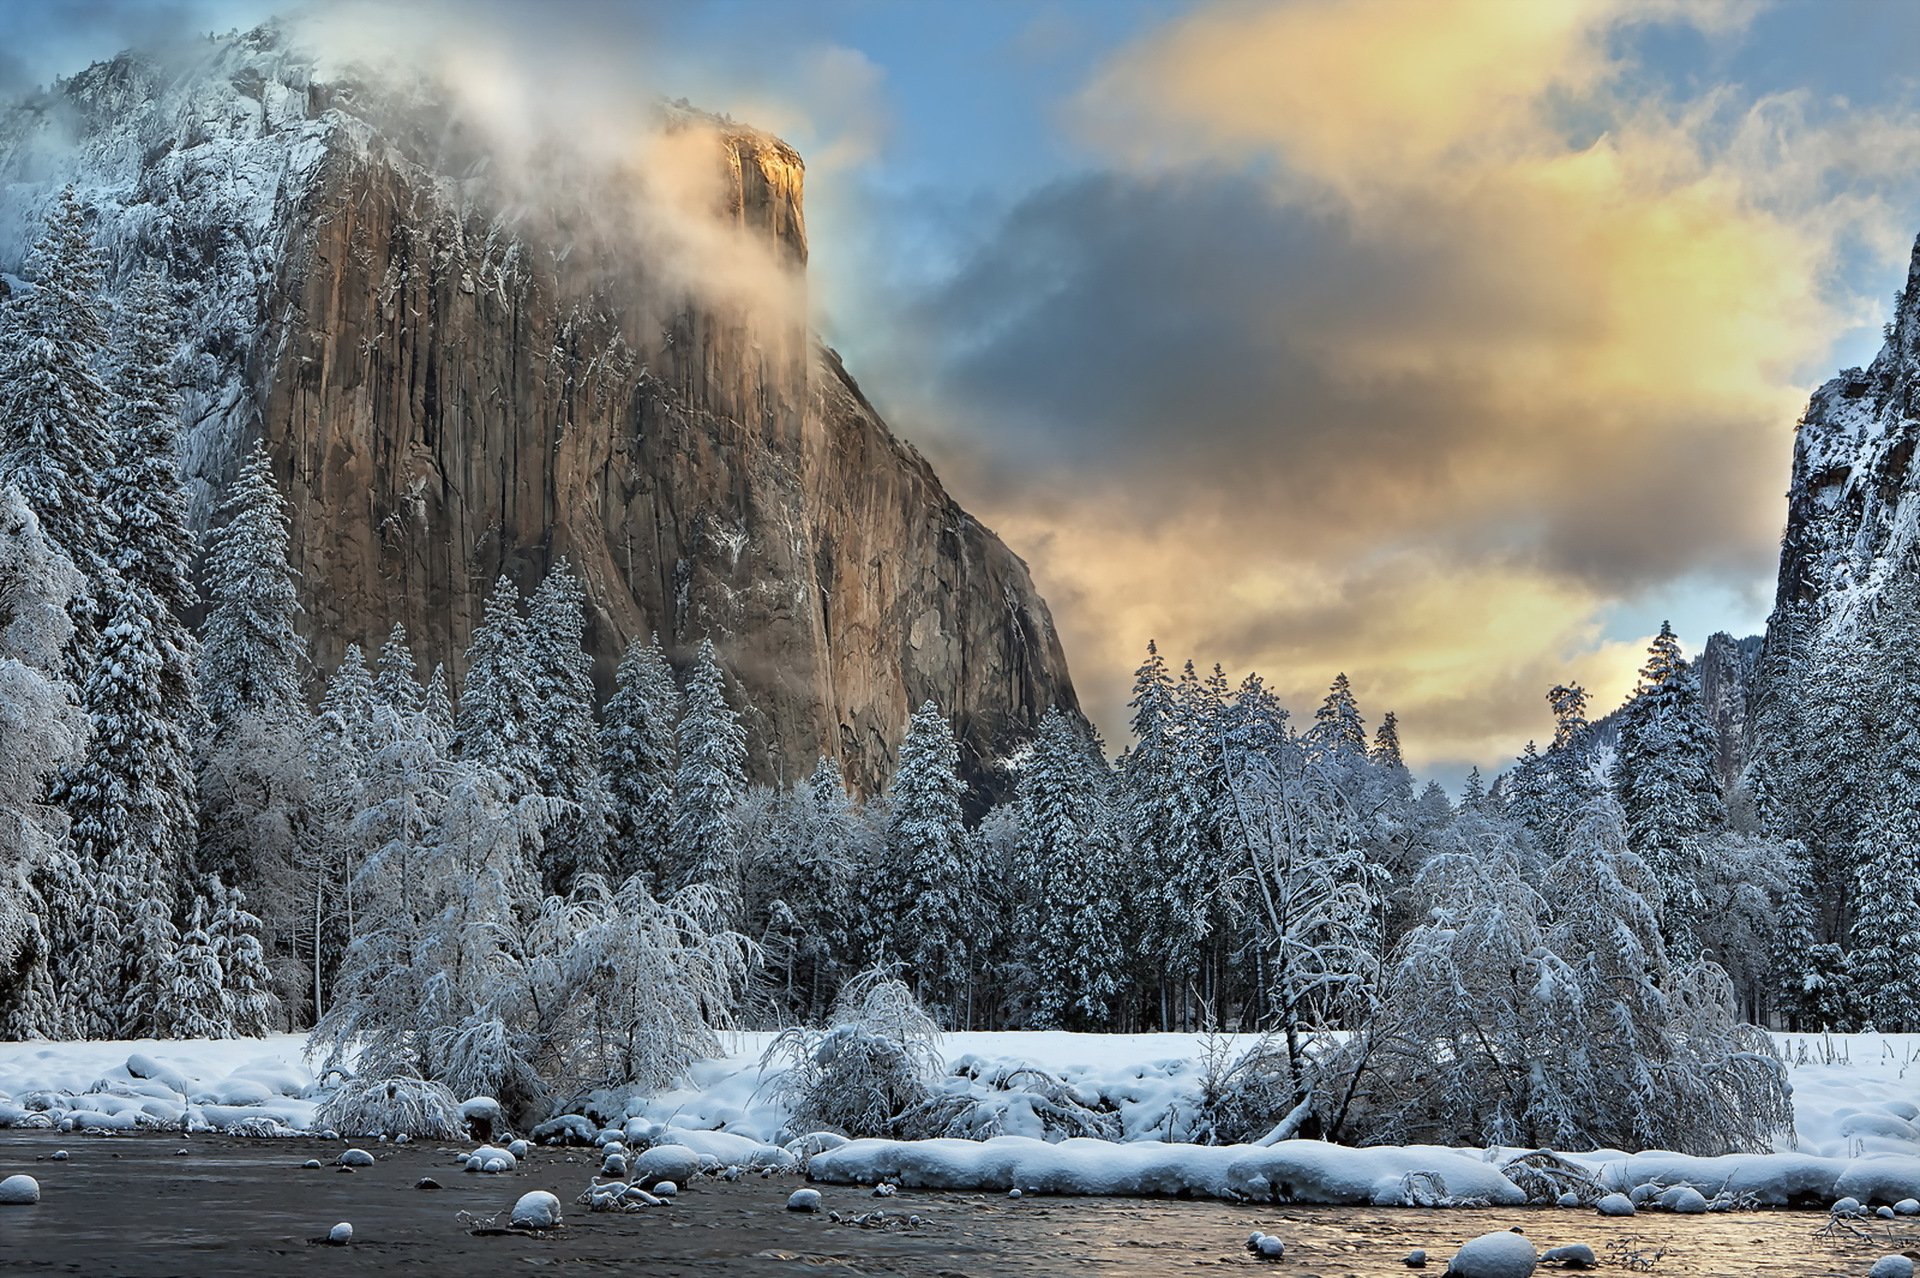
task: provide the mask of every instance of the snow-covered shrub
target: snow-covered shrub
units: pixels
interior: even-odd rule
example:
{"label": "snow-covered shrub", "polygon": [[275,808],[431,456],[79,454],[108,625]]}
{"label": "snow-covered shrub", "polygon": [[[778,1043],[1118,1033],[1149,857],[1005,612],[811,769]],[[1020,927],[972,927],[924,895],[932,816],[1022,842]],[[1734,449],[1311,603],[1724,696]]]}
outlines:
{"label": "snow-covered shrub", "polygon": [[943,1067],[936,1025],[891,968],[873,969],[847,982],[835,1005],[831,1025],[823,1030],[791,1028],[778,1035],[763,1056],[762,1070],[782,1061],[786,1067],[767,1084],[792,1112],[789,1128],[797,1133],[831,1129],[853,1137],[914,1139],[933,1134],[953,1120],[956,1108],[934,1090]]}
{"label": "snow-covered shrub", "polygon": [[316,1129],[332,1129],[345,1136],[404,1137],[450,1141],[465,1134],[458,1102],[443,1084],[417,1078],[393,1077],[350,1081],[343,1084],[317,1108],[313,1124]]}
{"label": "snow-covered shrub", "polygon": [[[944,1127],[928,1133],[933,1136],[983,1140],[1009,1133],[1005,1122],[1010,1110],[1039,1121],[1044,1140],[1083,1138],[1116,1141],[1122,1138],[1122,1125],[1116,1113],[1094,1107],[1083,1093],[1043,1069],[1025,1064],[984,1070],[963,1066],[955,1069],[955,1076],[972,1079],[988,1088],[987,1098],[965,1104],[955,1097],[951,1106],[940,1109],[947,1115]],[[930,1123],[935,1114],[925,1110]]]}
{"label": "snow-covered shrub", "polygon": [[1192,1139],[1199,1143],[1224,1144],[1251,1143],[1268,1134],[1299,1108],[1303,1083],[1295,1069],[1284,1037],[1265,1033],[1242,1051],[1231,1036],[1209,1033],[1203,1044]]}
{"label": "snow-covered shrub", "polygon": [[1587,807],[1542,890],[1527,884],[1509,844],[1491,840],[1434,858],[1421,870],[1421,887],[1434,904],[1428,921],[1403,940],[1376,1019],[1325,1060],[1315,1098],[1330,1139],[1366,1143],[1480,1144],[1575,1150],[1662,1148],[1703,1155],[1767,1150],[1792,1122],[1784,1067],[1763,1032],[1736,1022],[1730,981],[1713,964],[1670,965],[1662,939],[1654,887],[1644,862],[1626,848],[1618,805],[1604,797]]}

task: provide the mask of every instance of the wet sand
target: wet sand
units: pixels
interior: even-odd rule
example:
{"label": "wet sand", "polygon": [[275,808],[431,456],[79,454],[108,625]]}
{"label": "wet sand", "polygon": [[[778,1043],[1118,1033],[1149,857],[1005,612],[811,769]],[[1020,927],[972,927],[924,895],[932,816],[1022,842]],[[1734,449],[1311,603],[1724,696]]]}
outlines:
{"label": "wet sand", "polygon": [[[582,1150],[537,1150],[514,1175],[464,1175],[450,1145],[369,1146],[377,1165],[351,1173],[300,1168],[306,1158],[334,1159],[345,1146],[335,1142],[0,1132],[0,1176],[26,1171],[40,1181],[44,1197],[36,1207],[0,1207],[0,1273],[108,1275],[148,1278],[201,1275],[614,1273],[630,1269],[650,1275],[791,1275],[812,1272],[940,1278],[1081,1274],[1132,1278],[1222,1267],[1318,1278],[1370,1278],[1411,1273],[1400,1261],[1414,1246],[1427,1249],[1435,1276],[1461,1240],[1518,1224],[1537,1247],[1584,1241],[1604,1257],[1617,1243],[1664,1253],[1647,1272],[1675,1277],[1859,1278],[1888,1245],[1821,1239],[1822,1214],[1783,1212],[1687,1217],[1652,1213],[1611,1221],[1584,1210],[1450,1210],[1260,1207],[1215,1202],[906,1193],[882,1201],[857,1188],[823,1185],[824,1211],[815,1217],[783,1210],[797,1176],[696,1181],[672,1205],[633,1214],[591,1214],[574,1202],[598,1163]],[[545,1238],[474,1231],[532,1189],[548,1189],[562,1200],[567,1227]],[[862,1229],[832,1221],[826,1212],[855,1216],[876,1209],[923,1218],[921,1229]],[[1279,1265],[1255,1261],[1242,1245],[1255,1228],[1286,1238],[1289,1253]],[[319,1241],[338,1220],[354,1224],[353,1245],[340,1249]],[[413,1188],[422,1175],[440,1181],[440,1191]],[[63,1147],[69,1161],[48,1160]]]}

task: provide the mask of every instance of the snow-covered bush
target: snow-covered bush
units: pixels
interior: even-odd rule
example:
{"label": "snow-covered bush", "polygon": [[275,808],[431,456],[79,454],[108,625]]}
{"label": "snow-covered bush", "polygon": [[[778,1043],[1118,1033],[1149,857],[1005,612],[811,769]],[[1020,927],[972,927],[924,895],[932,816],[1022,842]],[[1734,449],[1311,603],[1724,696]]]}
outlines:
{"label": "snow-covered bush", "polygon": [[1421,886],[1433,903],[1430,921],[1404,939],[1377,1018],[1326,1060],[1315,1100],[1331,1139],[1364,1143],[1479,1144],[1574,1150],[1662,1148],[1704,1155],[1768,1149],[1792,1121],[1784,1067],[1763,1032],[1736,1022],[1730,981],[1712,964],[1669,965],[1646,864],[1626,848],[1618,806],[1605,797],[1587,807],[1542,890],[1528,886],[1507,842],[1489,841],[1434,858],[1422,869]]}
{"label": "snow-covered bush", "polygon": [[790,1109],[792,1133],[833,1130],[852,1137],[919,1138],[937,1133],[955,1117],[954,1106],[934,1090],[943,1066],[936,1025],[891,968],[872,969],[847,983],[835,1005],[831,1025],[823,1030],[790,1028],[775,1038],[762,1059],[763,1070],[783,1061],[786,1067],[767,1084]]}
{"label": "snow-covered bush", "polygon": [[347,1081],[320,1105],[314,1116],[314,1127],[335,1130],[344,1136],[381,1137],[404,1136],[417,1139],[450,1140],[465,1135],[459,1106],[452,1093],[442,1084],[417,1078],[397,1077]]}
{"label": "snow-covered bush", "polygon": [[1204,1041],[1192,1139],[1199,1143],[1224,1144],[1251,1143],[1270,1133],[1288,1117],[1303,1118],[1305,1113],[1297,1113],[1303,1088],[1282,1035],[1263,1034],[1249,1046],[1240,1049],[1232,1036],[1211,1033]]}

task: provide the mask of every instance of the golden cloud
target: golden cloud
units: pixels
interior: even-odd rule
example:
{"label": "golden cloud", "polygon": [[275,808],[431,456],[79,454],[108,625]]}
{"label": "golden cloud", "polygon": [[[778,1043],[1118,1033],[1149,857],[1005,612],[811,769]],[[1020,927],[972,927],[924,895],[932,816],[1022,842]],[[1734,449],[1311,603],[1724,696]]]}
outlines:
{"label": "golden cloud", "polygon": [[[1193,465],[1082,463],[1041,502],[1031,486],[981,494],[985,515],[1030,556],[1057,609],[1086,701],[1111,728],[1144,641],[1261,673],[1304,706],[1343,668],[1376,708],[1400,712],[1412,759],[1496,762],[1547,728],[1543,689],[1570,676],[1585,680],[1603,711],[1631,685],[1639,651],[1602,638],[1608,608],[1705,570],[1745,588],[1766,576],[1783,518],[1793,420],[1835,341],[1871,307],[1834,283],[1846,245],[1897,261],[1906,232],[1878,192],[1920,160],[1920,119],[1897,112],[1836,112],[1796,95],[1757,98],[1723,85],[1672,98],[1620,52],[1622,33],[1643,22],[1684,22],[1719,40],[1736,38],[1740,9],[1660,3],[1303,1],[1207,7],[1146,35],[1114,59],[1073,102],[1074,127],[1140,191],[1250,180],[1308,250],[1345,264],[1355,285],[1320,277],[1244,308],[1235,341],[1305,373],[1268,372],[1258,389],[1210,404],[1203,392],[1161,407],[1160,428]],[[979,371],[996,369],[996,338],[973,354]],[[1204,311],[1208,286],[1192,283],[1191,306]],[[1164,505],[1150,520],[1112,517]]]}

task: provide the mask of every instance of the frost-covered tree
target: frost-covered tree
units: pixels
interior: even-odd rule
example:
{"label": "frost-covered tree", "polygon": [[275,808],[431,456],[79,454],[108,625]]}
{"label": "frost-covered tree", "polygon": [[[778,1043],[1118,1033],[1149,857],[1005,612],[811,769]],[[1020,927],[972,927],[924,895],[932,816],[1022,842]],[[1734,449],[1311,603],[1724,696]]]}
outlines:
{"label": "frost-covered tree", "polygon": [[43,534],[34,511],[16,489],[0,485],[0,1039],[58,1036],[67,1029],[54,982],[54,956],[73,951],[84,923],[86,885],[65,841],[66,817],[47,801],[47,786],[63,764],[80,756],[89,726],[75,687],[68,679],[65,653],[73,630],[67,607],[83,583],[68,557]]}
{"label": "frost-covered tree", "polygon": [[1306,1060],[1304,1030],[1329,1023],[1338,1012],[1363,1007],[1372,994],[1379,963],[1383,876],[1365,853],[1360,825],[1337,766],[1351,757],[1342,749],[1324,753],[1299,739],[1278,739],[1262,750],[1229,750],[1221,820],[1232,827],[1235,845],[1243,850],[1253,937],[1261,971],[1266,1015],[1283,1033],[1293,1077],[1301,1081]]}
{"label": "frost-covered tree", "polygon": [[1397,715],[1392,711],[1387,711],[1377,729],[1368,758],[1378,766],[1386,768],[1404,768],[1404,763],[1398,729]]}
{"label": "frost-covered tree", "polygon": [[1146,659],[1136,672],[1131,703],[1133,744],[1120,764],[1129,828],[1139,867],[1130,913],[1137,917],[1142,976],[1159,985],[1161,1022],[1174,1024],[1176,1007],[1184,1010],[1215,917],[1211,905],[1218,883],[1218,859],[1208,836],[1210,819],[1203,784],[1212,751],[1203,722],[1169,672],[1155,644],[1149,641]]}
{"label": "frost-covered tree", "polygon": [[1065,713],[1052,707],[1042,717],[1036,738],[1028,752],[1019,783],[1019,866],[1025,918],[1014,929],[1026,954],[1027,999],[1033,1028],[1103,1028],[1121,984],[1116,888],[1119,849],[1104,760],[1097,759]]}
{"label": "frost-covered tree", "polygon": [[958,774],[958,748],[946,719],[934,702],[928,700],[912,715],[887,792],[886,848],[893,890],[891,951],[907,963],[917,995],[930,1004],[956,1011],[967,977],[967,942],[962,929],[969,880],[961,801],[965,787]]}
{"label": "frost-covered tree", "polygon": [[1315,713],[1315,722],[1308,734],[1308,747],[1317,754],[1364,758],[1368,750],[1364,725],[1347,675],[1343,672],[1337,675],[1322,703]]}
{"label": "frost-covered tree", "polygon": [[297,718],[302,702],[301,683],[307,652],[294,624],[300,610],[288,554],[290,531],[287,504],[276,483],[265,447],[257,441],[220,507],[220,520],[208,531],[205,574],[208,611],[202,632],[200,689],[203,704],[212,720],[215,737],[241,717],[281,723]]}
{"label": "frost-covered tree", "polygon": [[379,652],[373,678],[375,695],[379,701],[403,715],[421,712],[425,706],[425,691],[419,682],[416,660],[404,625],[395,623]]}
{"label": "frost-covered tree", "polygon": [[[101,969],[84,972],[77,983],[82,991],[77,1000],[100,1015],[92,1036],[105,1037],[165,1037],[173,1032],[173,1013],[169,1003],[174,996],[175,957],[180,935],[172,920],[171,907],[155,894],[143,894],[125,885],[109,891],[108,898],[135,901],[124,928],[132,961],[117,979],[121,1001],[104,1001],[103,992],[114,978]],[[118,922],[110,914],[101,924],[102,931]]]}
{"label": "frost-covered tree", "polygon": [[6,330],[0,344],[0,484],[16,488],[40,520],[42,532],[67,554],[83,576],[85,589],[73,597],[75,674],[83,678],[97,623],[92,590],[110,580],[115,531],[102,500],[102,485],[113,455],[107,391],[99,371],[109,342],[106,309],[101,297],[106,265],[92,238],[92,212],[69,185],[49,210],[44,232],[28,254],[27,272],[35,287],[5,308]]}
{"label": "frost-covered tree", "polygon": [[1680,656],[1678,642],[1669,624],[1664,623],[1651,645],[1636,691],[1621,713],[1614,781],[1624,813],[1629,844],[1646,860],[1660,886],[1658,903],[1669,940],[1688,953],[1698,948],[1691,929],[1703,906],[1696,885],[1704,842],[1727,822],[1715,772],[1716,749],[1711,726],[1705,718],[1697,674]]}
{"label": "frost-covered tree", "polygon": [[275,1022],[277,1001],[272,993],[273,979],[260,940],[261,920],[246,909],[242,894],[210,877],[207,886],[211,910],[206,927],[222,976],[223,1018],[236,1036],[257,1037],[270,1033]]}
{"label": "frost-covered tree", "polygon": [[92,925],[72,961],[92,974],[91,994],[115,1007],[138,973],[155,971],[164,956],[142,952],[154,931],[130,927],[149,899],[160,914],[174,914],[176,885],[189,880],[196,846],[191,747],[184,726],[167,719],[163,689],[166,670],[179,668],[180,654],[169,649],[155,618],[158,606],[149,591],[118,578],[109,587],[114,608],[82,695],[92,728],[86,753],[58,782],[54,793],[70,815],[73,850],[83,872],[100,884],[93,906]]}
{"label": "frost-covered tree", "polygon": [[746,934],[758,940],[766,970],[765,987],[782,1023],[812,1021],[826,1009],[845,974],[855,920],[851,917],[856,867],[874,860],[869,831],[847,792],[838,763],[823,756],[807,781],[770,802],[770,819],[746,838],[745,901]]}
{"label": "frost-covered tree", "polygon": [[160,1033],[168,1037],[195,1039],[233,1037],[233,1027],[229,1019],[224,975],[216,948],[206,926],[207,904],[204,898],[195,899],[188,927],[181,934],[167,970],[167,994],[161,1009]]}
{"label": "frost-covered tree", "polygon": [[676,731],[681,718],[680,695],[656,635],[650,643],[631,642],[617,671],[615,690],[604,709],[600,733],[601,765],[612,795],[617,853],[613,870],[620,879],[642,873],[655,885],[661,881],[672,836],[675,778],[678,766]]}
{"label": "frost-covered tree", "polygon": [[521,611],[519,591],[507,577],[500,577],[485,605],[482,620],[471,636],[466,654],[467,668],[460,695],[457,720],[457,747],[461,757],[500,773],[514,788],[525,791],[534,787],[542,765],[539,740],[540,699],[533,678],[531,636]]}
{"label": "frost-covered tree", "polygon": [[1422,871],[1422,886],[1432,903],[1429,920],[1402,941],[1378,1018],[1328,1056],[1316,1104],[1331,1138],[1375,1142],[1508,1145],[1524,1148],[1662,1148],[1706,1155],[1763,1149],[1790,1130],[1791,1112],[1783,1065],[1763,1032],[1737,1022],[1725,975],[1711,964],[1670,966],[1653,897],[1658,888],[1645,863],[1628,848],[1619,808],[1605,797],[1588,808],[1542,888],[1529,883],[1518,844],[1493,821],[1459,851],[1433,858]]}
{"label": "frost-covered tree", "polygon": [[717,653],[711,640],[704,640],[687,681],[684,712],[678,729],[678,760],[668,878],[674,889],[702,883],[712,886],[728,920],[739,900],[740,848],[734,809],[745,789],[745,736],[736,711],[729,705]]}
{"label": "frost-covered tree", "polygon": [[599,741],[594,716],[593,662],[585,647],[584,592],[564,557],[554,565],[534,595],[529,621],[530,660],[536,709],[533,725],[540,762],[533,782],[542,793],[561,802],[543,844],[547,855],[542,877],[549,892],[565,891],[579,874],[603,874],[609,867],[614,835],[610,819],[616,802],[599,770]]}

